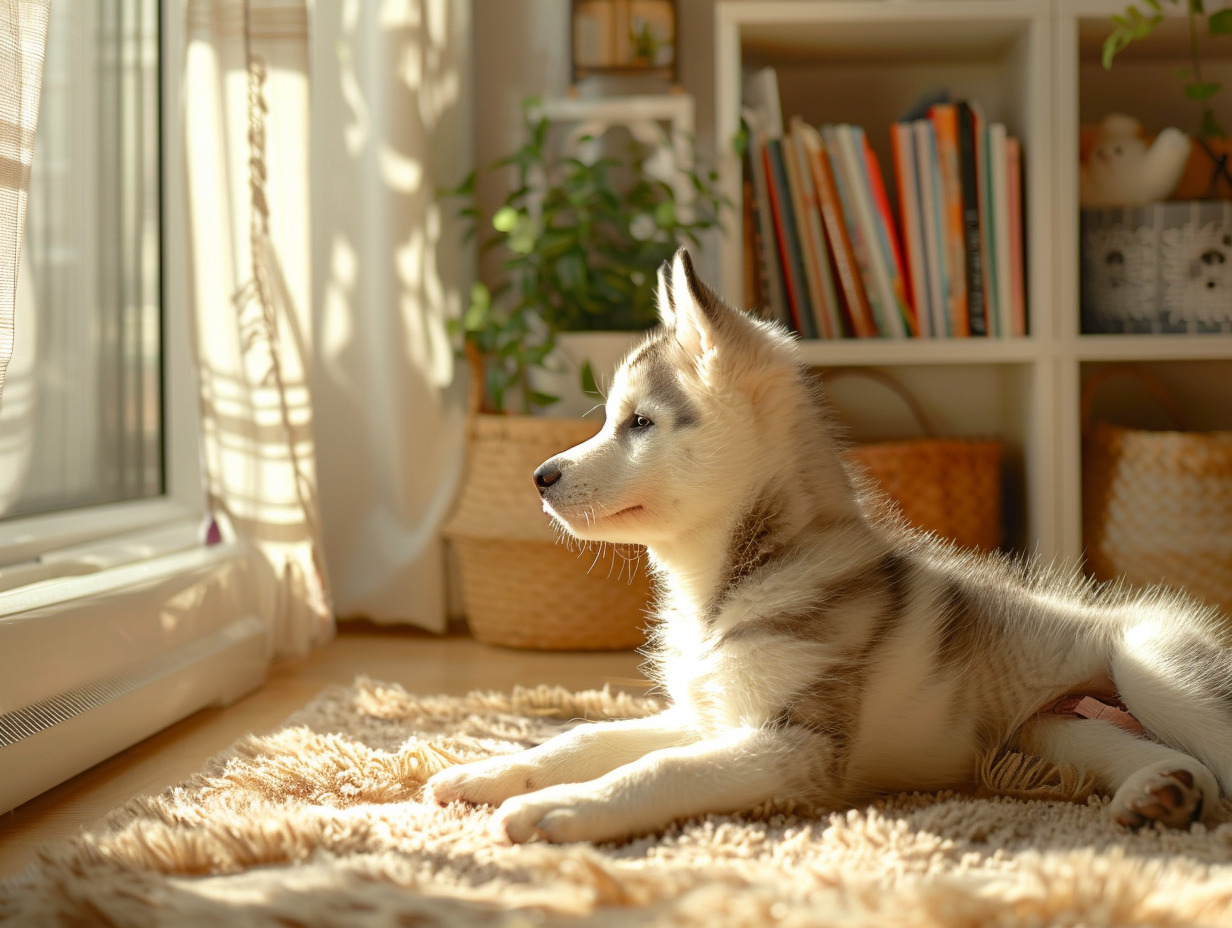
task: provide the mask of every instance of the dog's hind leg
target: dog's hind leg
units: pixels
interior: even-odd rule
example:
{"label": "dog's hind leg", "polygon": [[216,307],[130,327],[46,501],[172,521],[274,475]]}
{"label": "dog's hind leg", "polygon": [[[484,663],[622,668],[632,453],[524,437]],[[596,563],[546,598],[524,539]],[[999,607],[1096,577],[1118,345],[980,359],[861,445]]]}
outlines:
{"label": "dog's hind leg", "polygon": [[1040,716],[1024,724],[1015,741],[1022,751],[1043,757],[1059,765],[1069,764],[1094,774],[1098,787],[1114,795],[1108,812],[1121,824],[1135,828],[1156,821],[1170,827],[1186,828],[1194,821],[1210,815],[1218,804],[1219,786],[1212,772],[1196,758],[1173,748],[1122,729],[1105,720],[1062,716]]}
{"label": "dog's hind leg", "polygon": [[1172,622],[1150,619],[1128,629],[1111,659],[1110,668],[1117,691],[1130,712],[1154,738],[1201,760],[1214,774],[1225,794],[1232,794],[1232,652],[1226,631],[1218,625],[1205,627],[1178,627]]}
{"label": "dog's hind leg", "polygon": [[764,729],[734,729],[717,738],[656,752],[591,782],[559,785],[508,800],[498,810],[491,826],[498,836],[519,843],[538,837],[557,843],[614,840],[661,828],[673,821],[696,815],[744,810],[782,794],[794,784],[788,751],[790,744],[780,732]]}

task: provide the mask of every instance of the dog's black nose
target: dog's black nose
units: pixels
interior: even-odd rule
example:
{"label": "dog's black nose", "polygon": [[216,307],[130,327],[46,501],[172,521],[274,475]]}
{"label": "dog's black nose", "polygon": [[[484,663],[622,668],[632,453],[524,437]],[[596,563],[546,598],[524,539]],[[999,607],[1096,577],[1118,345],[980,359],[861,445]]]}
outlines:
{"label": "dog's black nose", "polygon": [[561,475],[561,471],[552,461],[548,461],[538,467],[534,472],[534,478],[535,484],[541,496],[546,494],[547,489],[560,479]]}

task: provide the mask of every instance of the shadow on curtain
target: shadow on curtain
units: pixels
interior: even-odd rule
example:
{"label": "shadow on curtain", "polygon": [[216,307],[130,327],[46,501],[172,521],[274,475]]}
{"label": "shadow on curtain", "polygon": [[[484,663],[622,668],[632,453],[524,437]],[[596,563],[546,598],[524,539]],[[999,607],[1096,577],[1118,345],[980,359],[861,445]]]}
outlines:
{"label": "shadow on curtain", "polygon": [[219,532],[235,532],[259,551],[261,614],[269,624],[275,657],[301,655],[333,634],[333,614],[322,545],[311,389],[312,342],[308,154],[309,150],[308,13],[304,0],[189,0],[187,7],[188,52],[183,86],[192,279],[189,291],[199,370],[207,501]]}

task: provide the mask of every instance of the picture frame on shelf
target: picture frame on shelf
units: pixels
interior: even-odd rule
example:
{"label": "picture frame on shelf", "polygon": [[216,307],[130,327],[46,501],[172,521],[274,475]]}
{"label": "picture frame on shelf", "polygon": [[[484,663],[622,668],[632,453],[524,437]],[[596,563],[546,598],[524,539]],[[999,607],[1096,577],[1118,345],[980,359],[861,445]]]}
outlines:
{"label": "picture frame on shelf", "polygon": [[571,79],[573,83],[595,75],[644,75],[656,77],[675,84],[678,73],[676,41],[677,31],[676,0],[571,0]]}

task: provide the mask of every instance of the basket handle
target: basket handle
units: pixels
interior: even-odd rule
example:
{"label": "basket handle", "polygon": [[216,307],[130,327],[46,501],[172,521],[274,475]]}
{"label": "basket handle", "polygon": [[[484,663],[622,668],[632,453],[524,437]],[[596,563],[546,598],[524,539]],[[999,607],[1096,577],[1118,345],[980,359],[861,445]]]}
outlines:
{"label": "basket handle", "polygon": [[882,385],[898,396],[908,408],[918,423],[925,437],[930,438],[936,437],[937,431],[932,421],[914,394],[900,381],[885,371],[875,368],[845,367],[828,369],[823,376],[826,382],[847,377],[864,377]]}
{"label": "basket handle", "polygon": [[1183,409],[1176,399],[1157,378],[1140,365],[1130,364],[1116,364],[1104,367],[1095,372],[1083,386],[1081,397],[1081,427],[1083,434],[1089,433],[1091,425],[1091,416],[1095,394],[1110,380],[1124,378],[1137,379],[1167,413],[1177,431],[1186,429],[1186,418]]}

